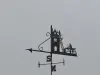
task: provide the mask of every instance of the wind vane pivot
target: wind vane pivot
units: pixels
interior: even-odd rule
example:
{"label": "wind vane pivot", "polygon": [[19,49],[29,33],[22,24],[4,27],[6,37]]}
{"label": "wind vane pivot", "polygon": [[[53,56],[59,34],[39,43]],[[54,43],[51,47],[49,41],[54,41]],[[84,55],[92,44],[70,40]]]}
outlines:
{"label": "wind vane pivot", "polygon": [[[65,65],[65,61],[64,58],[62,62],[61,62],[53,63],[52,60],[52,54],[63,55],[72,56],[76,56],[77,58],[76,48],[72,48],[72,46],[70,43],[68,47],[64,47],[63,44],[62,39],[63,41],[62,35],[61,37],[61,32],[53,29],[52,26],[51,24],[51,33],[47,32],[46,36],[49,36],[49,38],[47,39],[38,46],[38,50],[35,50],[31,48],[29,49],[25,49],[31,52],[32,53],[33,51],[47,53],[51,54],[46,57],[46,62],[49,62],[45,64],[40,64],[40,62],[38,62],[38,67],[40,68],[41,65],[51,65],[51,74],[52,75],[52,72],[55,72],[56,70],[56,64],[60,64],[63,63],[61,64]],[[51,51],[50,52],[48,51],[43,51],[43,47],[40,46],[45,43],[46,41],[51,40]],[[61,48],[63,50],[60,50],[60,46]]]}

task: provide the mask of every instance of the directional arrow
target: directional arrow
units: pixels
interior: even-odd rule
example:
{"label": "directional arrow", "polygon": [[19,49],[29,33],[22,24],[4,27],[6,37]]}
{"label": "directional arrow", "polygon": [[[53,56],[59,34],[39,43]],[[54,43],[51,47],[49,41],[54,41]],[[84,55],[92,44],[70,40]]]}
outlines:
{"label": "directional arrow", "polygon": [[51,52],[39,50],[34,50],[32,48],[28,49],[25,50],[29,50],[32,54],[32,51],[41,52],[45,53],[49,53],[61,55],[74,56],[78,57],[77,56],[77,54],[73,54],[61,52]]}
{"label": "directional arrow", "polygon": [[25,49],[28,50],[32,53],[32,51],[41,52],[47,53],[51,53],[51,52],[39,50],[34,50],[31,48],[29,49]]}
{"label": "directional arrow", "polygon": [[32,48],[28,49],[25,50],[29,50],[32,54]]}

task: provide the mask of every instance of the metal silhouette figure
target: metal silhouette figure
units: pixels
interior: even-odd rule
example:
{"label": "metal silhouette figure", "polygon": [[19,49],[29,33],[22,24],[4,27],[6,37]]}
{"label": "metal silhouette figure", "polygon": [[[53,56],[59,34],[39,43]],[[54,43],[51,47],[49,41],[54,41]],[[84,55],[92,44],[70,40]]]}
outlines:
{"label": "metal silhouette figure", "polygon": [[[48,63],[44,64],[41,64],[39,61],[38,64],[39,69],[41,65],[51,65],[51,74],[52,75],[52,72],[55,72],[56,70],[56,66],[57,64],[61,64],[62,63],[64,65],[65,65],[65,61],[64,58],[62,62],[59,62],[53,63],[52,60],[52,54],[62,55],[73,56],[77,57],[76,48],[73,48],[71,44],[70,43],[68,47],[64,47],[63,44],[62,39],[63,41],[62,35],[61,37],[61,32],[53,29],[51,24],[51,32],[49,33],[50,32],[45,33],[47,34],[45,35],[50,37],[44,41],[38,46],[38,50],[35,50],[31,48],[29,49],[25,49],[31,52],[32,54],[33,51],[45,53],[49,53],[50,55],[47,56],[46,61]],[[43,47],[40,46],[45,43],[46,41],[51,40],[51,51],[50,52],[48,51],[43,51]],[[62,52],[60,49],[61,46]]]}

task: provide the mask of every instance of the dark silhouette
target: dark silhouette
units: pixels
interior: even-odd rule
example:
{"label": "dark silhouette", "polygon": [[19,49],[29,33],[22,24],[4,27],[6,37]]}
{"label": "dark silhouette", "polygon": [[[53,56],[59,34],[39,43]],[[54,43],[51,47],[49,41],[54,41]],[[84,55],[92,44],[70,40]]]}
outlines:
{"label": "dark silhouette", "polygon": [[32,54],[32,48],[28,49],[25,50],[29,50]]}
{"label": "dark silhouette", "polygon": [[[50,55],[47,56],[46,58],[46,62],[49,62],[45,64],[40,64],[40,62],[38,62],[38,66],[40,68],[40,65],[51,65],[51,75],[52,75],[52,72],[55,72],[56,71],[56,64],[61,64],[62,63],[63,65],[65,65],[65,60],[63,59],[63,62],[57,62],[57,63],[54,63],[52,62],[52,54],[57,54],[57,55],[77,56],[77,53],[76,53],[76,48],[73,48],[72,45],[70,43],[68,47],[64,48],[62,40],[64,39],[61,37],[61,32],[60,31],[55,30],[52,28],[52,25],[51,25],[51,33],[47,32],[46,36],[49,36],[49,38],[44,41],[38,46],[38,50],[34,50],[31,47],[30,49],[26,49],[26,50],[29,50],[32,53],[32,51],[36,51],[36,52],[49,53]],[[49,51],[43,51],[43,47],[40,46],[45,43],[46,41],[48,41],[49,39],[51,39],[51,51],[50,52]],[[60,47],[61,47],[61,50],[60,50]],[[61,50],[63,50],[61,51]],[[54,65],[55,64],[55,65]]]}

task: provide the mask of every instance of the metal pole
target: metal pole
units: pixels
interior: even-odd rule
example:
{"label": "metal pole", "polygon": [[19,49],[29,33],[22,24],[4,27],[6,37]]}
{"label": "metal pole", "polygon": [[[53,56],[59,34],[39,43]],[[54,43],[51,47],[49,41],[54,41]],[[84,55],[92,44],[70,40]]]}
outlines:
{"label": "metal pole", "polygon": [[51,53],[51,75],[52,75],[52,51]]}
{"label": "metal pole", "polygon": [[53,49],[52,44],[52,35],[53,29],[51,24],[51,36],[50,34],[51,38],[51,75],[52,75],[52,47]]}

